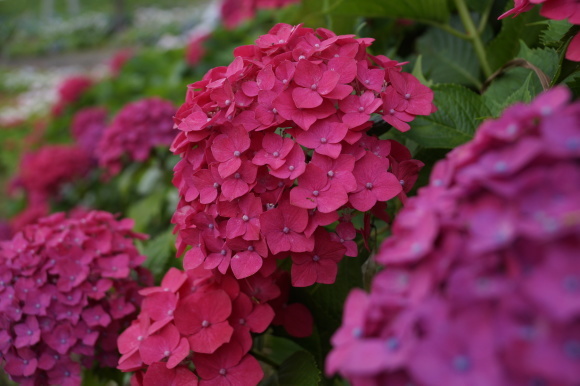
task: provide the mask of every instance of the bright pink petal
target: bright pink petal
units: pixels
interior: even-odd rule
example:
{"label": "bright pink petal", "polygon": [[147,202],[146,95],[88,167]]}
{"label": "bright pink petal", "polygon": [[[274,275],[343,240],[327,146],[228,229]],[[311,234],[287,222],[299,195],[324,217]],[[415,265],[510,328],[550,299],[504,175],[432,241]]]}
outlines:
{"label": "bright pink petal", "polygon": [[349,196],[349,201],[354,208],[362,212],[368,211],[374,206],[376,202],[376,197],[370,190],[364,189],[360,191],[355,193],[351,193]]}
{"label": "bright pink petal", "polygon": [[566,59],[573,61],[580,62],[580,33],[577,33],[574,37],[570,43],[566,52]]}
{"label": "bright pink petal", "polygon": [[226,321],[210,325],[207,327],[203,328],[196,334],[189,336],[188,339],[190,347],[194,352],[211,354],[221,346],[229,341],[233,332],[233,327]]}
{"label": "bright pink petal", "polygon": [[221,178],[226,178],[235,173],[240,167],[242,163],[241,159],[238,157],[233,157],[224,162],[219,163],[218,167],[218,171]]}
{"label": "bright pink petal", "polygon": [[255,304],[254,308],[251,314],[246,317],[246,325],[250,328],[252,332],[258,333],[262,333],[268,328],[272,321],[274,317],[274,312],[271,306],[265,302],[261,304]]}
{"label": "bright pink petal", "polygon": [[171,369],[176,366],[189,355],[190,351],[190,347],[188,342],[186,338],[181,338],[181,339],[177,347],[173,351],[167,362],[167,367]]}
{"label": "bright pink petal", "polygon": [[321,105],[323,101],[322,97],[317,92],[310,89],[299,87],[297,87],[292,90],[292,97],[295,104],[297,108],[313,108],[317,107]]}
{"label": "bright pink petal", "polygon": [[251,253],[246,254],[235,254],[232,258],[230,264],[235,277],[238,279],[241,279],[252,275],[259,271],[262,265],[262,259],[259,255]]}
{"label": "bright pink petal", "polygon": [[298,85],[306,88],[310,88],[314,84],[318,82],[322,76],[322,71],[319,66],[307,60],[300,60],[297,64],[295,69],[294,80]]}
{"label": "bright pink petal", "polygon": [[333,71],[325,71],[322,76],[317,86],[316,91],[322,95],[325,96],[333,91],[337,87],[340,76],[337,72]]}
{"label": "bright pink petal", "polygon": [[258,361],[252,356],[248,354],[242,359],[238,365],[228,370],[227,378],[229,379],[230,385],[257,385],[263,377],[263,371]]}

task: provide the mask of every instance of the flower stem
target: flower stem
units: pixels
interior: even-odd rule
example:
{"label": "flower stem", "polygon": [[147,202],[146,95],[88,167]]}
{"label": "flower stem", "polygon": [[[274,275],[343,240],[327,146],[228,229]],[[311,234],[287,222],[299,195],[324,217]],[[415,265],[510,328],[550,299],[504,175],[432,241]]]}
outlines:
{"label": "flower stem", "polygon": [[494,2],[493,1],[489,1],[488,5],[485,9],[481,16],[477,30],[479,35],[481,35],[484,31],[486,25],[492,8]]}
{"label": "flower stem", "polygon": [[478,31],[474,24],[464,0],[454,0],[461,19],[463,25],[467,33],[467,38],[473,45],[477,56],[480,62],[483,71],[486,78],[490,76],[492,72],[491,68],[488,62],[482,40]]}

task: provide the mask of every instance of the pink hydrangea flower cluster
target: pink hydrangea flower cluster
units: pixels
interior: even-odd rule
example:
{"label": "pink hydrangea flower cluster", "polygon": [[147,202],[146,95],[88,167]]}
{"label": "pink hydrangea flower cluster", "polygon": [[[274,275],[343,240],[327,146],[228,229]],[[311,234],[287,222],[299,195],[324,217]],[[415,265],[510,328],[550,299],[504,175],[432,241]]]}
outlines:
{"label": "pink hydrangea flower cluster", "polygon": [[[514,0],[514,8],[501,15],[499,19],[512,15],[516,16],[531,9],[537,4],[543,4],[539,14],[547,18],[555,20],[562,20],[567,19],[571,24],[580,25],[580,2],[577,0]],[[566,59],[574,61],[580,61],[580,33],[577,33],[569,44],[566,54]]]}
{"label": "pink hydrangea flower cluster", "polygon": [[58,87],[58,101],[52,108],[52,113],[55,117],[61,115],[65,108],[74,103],[80,98],[83,93],[93,85],[93,80],[87,76],[81,75],[69,77],[63,80]]}
{"label": "pink hydrangea flower cluster", "polygon": [[32,224],[36,222],[42,217],[47,216],[50,212],[50,205],[48,201],[44,200],[28,199],[26,203],[26,207],[20,212],[16,215],[10,218],[10,225],[14,232],[20,231],[27,225]]}
{"label": "pink hydrangea flower cluster", "polygon": [[192,67],[197,65],[206,53],[206,50],[203,44],[211,35],[209,34],[203,34],[194,37],[190,40],[186,48],[186,55],[185,53],[186,62]]}
{"label": "pink hydrangea flower cluster", "polygon": [[112,77],[118,77],[122,69],[126,62],[130,60],[135,54],[133,50],[129,48],[125,48],[127,49],[122,49],[118,51],[110,58],[108,63],[109,71]]}
{"label": "pink hydrangea flower cluster", "polygon": [[[175,168],[174,184],[180,189],[180,203],[172,220],[176,225],[178,254],[185,252],[184,267],[187,271],[201,266],[225,274],[230,270],[238,280],[258,273],[263,276],[277,260],[292,255],[292,285],[299,286],[334,282],[338,263],[344,255],[356,256],[355,229],[349,219],[353,210],[362,211],[384,208],[384,202],[397,196],[403,196],[412,186],[423,163],[411,159],[411,154],[403,145],[391,140],[380,140],[367,134],[371,114],[380,114],[397,128],[405,131],[416,114],[429,114],[433,109],[433,93],[410,74],[401,72],[401,64],[382,56],[373,57],[365,52],[373,39],[357,39],[352,36],[337,36],[328,30],[278,24],[268,34],[258,38],[255,45],[239,47],[234,51],[236,58],[229,66],[212,69],[199,81],[190,86],[185,102],[177,112],[175,119],[179,132],[171,149],[182,158]],[[340,220],[334,233],[323,228]]]}
{"label": "pink hydrangea flower cluster", "polygon": [[276,9],[284,7],[291,4],[297,3],[301,0],[224,0],[221,6],[221,17],[225,28],[232,29],[237,27],[247,20],[253,19],[257,11],[261,9]]}
{"label": "pink hydrangea flower cluster", "polygon": [[23,155],[20,165],[16,185],[23,188],[30,196],[39,196],[45,198],[49,197],[57,193],[63,183],[69,182],[84,175],[88,170],[90,166],[90,159],[84,150],[76,146],[62,145],[47,145],[42,147],[35,152],[30,152]]}
{"label": "pink hydrangea flower cluster", "polygon": [[79,110],[73,117],[71,128],[73,138],[78,145],[92,156],[92,158],[96,158],[96,149],[97,145],[100,140],[107,125],[107,110],[103,107],[95,106]]}
{"label": "pink hydrangea flower cluster", "polygon": [[[287,274],[281,272],[266,278],[255,276],[239,282],[231,274],[219,275],[201,267],[184,272],[174,268],[169,270],[158,287],[151,287],[139,291],[144,297],[140,314],[133,324],[119,336],[118,345],[121,356],[118,368],[124,371],[135,371],[132,381],[133,385],[155,386],[163,384],[196,385],[199,379],[201,385],[256,385],[263,378],[263,372],[258,362],[249,352],[252,346],[252,333],[263,333],[271,323],[284,325],[291,335],[303,337],[311,334],[313,321],[309,312],[301,303],[288,304],[289,280]],[[195,366],[195,373],[190,370],[192,362]]]}
{"label": "pink hydrangea flower cluster", "polygon": [[381,247],[375,259],[387,267],[374,278],[370,294],[358,289],[350,294],[345,305],[343,324],[332,338],[333,349],[327,360],[327,374],[340,373],[356,385],[401,385],[576,385],[580,377],[580,194],[580,103],[569,104],[570,92],[564,88],[556,88],[539,96],[529,105],[517,104],[507,109],[499,119],[485,121],[472,141],[451,151],[446,159],[436,164],[429,186],[420,190],[417,197],[411,198],[395,220],[392,235]]}
{"label": "pink hydrangea flower cluster", "polygon": [[91,169],[91,161],[90,156],[82,147],[65,145],[45,145],[35,152],[25,153],[20,163],[19,173],[11,183],[11,189],[21,188],[27,193],[27,208],[12,221],[15,230],[20,230],[23,226],[33,222],[49,213],[49,200],[57,195],[63,184],[82,178]]}
{"label": "pink hydrangea flower cluster", "polygon": [[176,134],[173,128],[173,122],[172,118],[175,113],[175,108],[171,102],[157,97],[151,97],[127,104],[117,113],[112,122],[106,129],[97,147],[97,155],[100,166],[106,169],[110,175],[116,175],[121,171],[123,164],[123,156],[127,155],[132,160],[141,162],[146,160],[155,146],[170,145]]}
{"label": "pink hydrangea flower cluster", "polygon": [[116,342],[118,331],[127,325],[136,312],[140,302],[138,278],[146,285],[151,285],[151,275],[139,266],[144,260],[133,244],[133,239],[146,237],[131,231],[134,222],[128,219],[116,220],[111,213],[96,211],[78,213],[73,217],[67,219],[64,213],[58,213],[42,219],[36,224],[28,226],[8,241],[0,242],[0,352],[4,370],[14,380],[23,385],[80,385],[81,366],[91,369],[95,358],[101,366],[115,366],[117,361]]}

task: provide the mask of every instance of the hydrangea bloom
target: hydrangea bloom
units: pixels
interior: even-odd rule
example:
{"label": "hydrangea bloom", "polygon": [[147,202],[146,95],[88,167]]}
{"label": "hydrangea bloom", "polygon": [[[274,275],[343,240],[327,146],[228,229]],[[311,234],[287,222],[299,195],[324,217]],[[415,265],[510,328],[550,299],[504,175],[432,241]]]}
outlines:
{"label": "hydrangea bloom", "polygon": [[69,77],[63,80],[58,87],[58,102],[53,106],[52,111],[53,115],[58,116],[63,112],[66,107],[76,102],[86,90],[90,88],[93,84],[93,80],[87,76],[81,75]]}
{"label": "hydrangea bloom", "polygon": [[98,145],[97,154],[100,165],[108,170],[110,175],[118,174],[122,167],[122,157],[127,154],[131,160],[142,161],[146,160],[155,146],[164,145],[169,145],[175,137],[172,118],[175,113],[175,109],[170,101],[154,97],[130,103],[123,107],[113,119],[112,123],[106,129]]}
{"label": "hydrangea bloom", "polygon": [[[514,8],[501,15],[499,19],[512,15],[514,17],[533,8],[537,4],[543,4],[539,14],[547,18],[555,20],[562,20],[567,19],[571,24],[580,25],[580,3],[576,0],[514,0],[515,3]],[[580,61],[580,33],[576,33],[569,45],[566,54],[566,58],[573,61]]]}
{"label": "hydrangea bloom", "polygon": [[150,276],[139,266],[146,257],[139,254],[132,241],[146,236],[132,232],[132,219],[117,220],[108,212],[81,212],[68,218],[61,212],[39,220],[37,224],[27,226],[10,240],[0,242],[0,347],[3,369],[16,381],[23,385],[49,384],[80,385],[80,366],[91,368],[95,358],[101,366],[114,366],[116,362],[116,333],[130,320],[139,305],[140,298],[137,292],[140,288],[136,276],[148,286]]}
{"label": "hydrangea bloom", "polygon": [[61,145],[45,145],[35,152],[31,152],[24,154],[20,163],[19,173],[12,183],[13,188],[21,188],[26,192],[29,205],[39,207],[47,205],[48,199],[56,195],[63,184],[70,182],[82,177],[89,171],[91,164],[91,160],[89,154],[84,150],[77,146]]}
{"label": "hydrangea bloom", "polygon": [[221,17],[226,28],[231,29],[235,28],[245,21],[253,18],[256,12],[260,9],[270,9],[281,8],[291,4],[299,2],[299,0],[224,0],[221,5]]}
{"label": "hydrangea bloom", "polygon": [[109,71],[112,77],[116,77],[119,75],[123,67],[127,61],[131,59],[134,55],[134,51],[131,49],[123,49],[116,52],[110,59],[108,63]]}
{"label": "hydrangea bloom", "polygon": [[192,38],[187,45],[186,50],[186,62],[192,67],[198,64],[205,54],[205,49],[203,43],[211,36],[208,34],[202,34]]}
{"label": "hydrangea bloom", "polygon": [[72,134],[79,147],[80,147],[96,158],[96,147],[106,127],[107,111],[104,107],[88,107],[78,111],[73,117],[71,128]]}
{"label": "hydrangea bloom", "polygon": [[[182,158],[175,168],[174,182],[182,196],[172,220],[176,226],[178,255],[184,254],[185,287],[163,285],[164,290],[147,290],[142,315],[120,339],[120,368],[125,370],[148,369],[135,377],[136,382],[145,382],[151,372],[158,375],[160,360],[169,370],[185,359],[185,344],[194,352],[193,360],[200,383],[215,384],[230,383],[255,384],[262,376],[260,367],[248,353],[252,345],[251,333],[262,333],[270,324],[281,325],[293,336],[305,337],[312,333],[312,315],[303,304],[289,303],[289,287],[335,282],[339,262],[345,255],[356,256],[355,231],[350,219],[354,210],[384,209],[385,201],[405,194],[402,184],[412,184],[422,164],[412,160],[410,152],[395,141],[378,139],[367,135],[371,114],[381,114],[399,130],[407,130],[413,117],[433,112],[433,92],[410,75],[401,73],[401,64],[382,56],[372,57],[365,52],[372,40],[336,35],[328,30],[278,24],[269,33],[257,39],[255,45],[239,47],[234,52],[236,59],[228,66],[211,69],[200,81],[190,85],[185,102],[177,111],[175,122],[179,131],[171,149]],[[291,257],[293,265],[290,273],[278,271],[276,260]],[[334,233],[324,227],[339,222]],[[183,282],[172,272],[170,281]],[[143,345],[149,335],[154,343]],[[404,167],[412,161],[416,168]]]}
{"label": "hydrangea bloom", "polygon": [[[252,346],[252,333],[263,333],[276,317],[281,318],[286,310],[297,310],[299,328],[288,328],[289,333],[296,336],[308,336],[312,330],[312,318],[309,312],[293,304],[287,304],[289,281],[281,280],[283,273],[239,282],[230,274],[220,275],[200,267],[184,272],[172,267],[165,275],[160,286],[142,289],[139,293],[144,296],[140,314],[118,338],[118,348],[121,354],[118,368],[124,371],[134,371],[133,385],[148,385],[148,379],[160,379],[161,375],[183,377],[185,383],[175,384],[196,384],[199,377],[201,384],[219,384],[256,385],[264,375],[258,362],[249,352]],[[194,373],[188,368],[192,361],[195,365]]]}
{"label": "hydrangea bloom", "polygon": [[[228,66],[211,69],[201,81],[191,84],[185,102],[174,117],[179,131],[171,149],[182,158],[175,168],[174,184],[179,188],[181,200],[173,219],[178,233],[177,246],[180,254],[191,245],[184,258],[184,268],[190,269],[202,266],[226,274],[230,270],[238,280],[256,274],[274,259],[287,257],[294,252],[301,254],[293,256],[292,281],[293,286],[309,286],[316,282],[333,284],[338,264],[348,247],[322,227],[347,219],[353,210],[368,211],[410,189],[422,164],[411,160],[410,152],[396,141],[379,139],[367,135],[371,114],[381,114],[387,122],[404,131],[415,115],[431,114],[433,93],[410,74],[401,73],[401,64],[382,56],[373,57],[365,52],[373,39],[358,39],[351,35],[338,36],[328,30],[278,24],[268,34],[258,38],[255,45],[239,47],[234,52],[236,59]],[[414,162],[415,168],[403,167],[407,162]],[[333,252],[328,254],[316,252],[327,248]]]}
{"label": "hydrangea bloom", "polygon": [[10,225],[14,232],[20,231],[27,225],[32,224],[36,222],[42,217],[47,216],[50,212],[50,206],[48,201],[41,197],[42,198],[37,199],[33,198],[31,199],[27,199],[26,206],[23,210],[16,215],[10,219]]}
{"label": "hydrangea bloom", "polygon": [[343,325],[332,338],[333,350],[327,359],[327,374],[340,373],[356,385],[384,384],[455,385],[527,385],[534,384],[575,385],[580,378],[580,263],[578,256],[580,243],[580,103],[569,104],[570,92],[564,88],[556,88],[539,96],[529,105],[517,104],[507,109],[499,119],[485,121],[472,141],[451,151],[446,159],[436,164],[429,186],[419,190],[418,196],[410,199],[395,221],[392,236],[385,241],[375,259],[387,267],[374,278],[370,294],[355,289],[349,296],[344,309]]}

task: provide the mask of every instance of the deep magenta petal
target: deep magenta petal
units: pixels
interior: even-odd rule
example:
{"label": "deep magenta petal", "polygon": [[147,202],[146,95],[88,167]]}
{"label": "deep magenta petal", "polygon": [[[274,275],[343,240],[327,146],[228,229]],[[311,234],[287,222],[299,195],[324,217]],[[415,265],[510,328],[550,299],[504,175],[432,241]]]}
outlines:
{"label": "deep magenta petal", "polygon": [[297,264],[293,264],[291,270],[292,285],[295,287],[306,287],[311,285],[315,283],[317,278],[317,274],[315,265],[312,261],[312,263]]}

